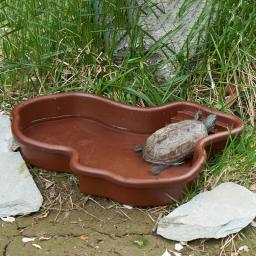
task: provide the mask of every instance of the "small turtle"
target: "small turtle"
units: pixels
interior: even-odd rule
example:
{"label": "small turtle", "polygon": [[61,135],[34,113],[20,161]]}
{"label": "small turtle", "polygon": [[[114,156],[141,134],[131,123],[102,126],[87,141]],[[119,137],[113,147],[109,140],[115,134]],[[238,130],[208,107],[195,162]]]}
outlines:
{"label": "small turtle", "polygon": [[184,159],[191,155],[194,151],[195,146],[198,141],[204,137],[208,136],[208,132],[214,128],[216,120],[216,114],[210,114],[203,122],[199,121],[202,115],[202,111],[198,111],[195,115],[194,120],[186,120],[175,123],[170,124],[158,130],[148,137],[144,145],[137,145],[132,149],[136,152],[142,152],[144,160],[148,162],[155,164],[151,169],[152,175],[158,175],[163,170],[173,165],[177,165],[183,163]]}

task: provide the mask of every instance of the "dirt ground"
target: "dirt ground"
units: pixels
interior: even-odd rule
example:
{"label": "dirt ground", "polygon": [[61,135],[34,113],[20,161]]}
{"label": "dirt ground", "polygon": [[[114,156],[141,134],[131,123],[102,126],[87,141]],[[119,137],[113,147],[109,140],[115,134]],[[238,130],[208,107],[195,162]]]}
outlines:
{"label": "dirt ground", "polygon": [[[155,256],[162,256],[166,248],[170,252],[174,251],[175,242],[166,240],[158,236],[153,232],[156,221],[160,214],[167,214],[169,207],[159,207],[144,209],[128,209],[123,206],[105,198],[91,197],[80,193],[78,188],[77,179],[71,175],[42,171],[34,169],[32,171],[38,186],[44,197],[44,203],[40,212],[26,217],[17,217],[14,223],[0,222],[0,254],[6,256],[35,255],[64,256],[107,255],[138,256],[142,255]],[[207,256],[228,255],[232,256],[239,255],[256,255],[256,229],[251,228],[247,228],[242,232],[222,240],[202,240],[189,243],[181,252],[181,256]],[[23,237],[35,238],[34,241],[25,243],[21,241]],[[238,252],[239,248],[244,245],[248,246],[249,252],[242,251]]]}

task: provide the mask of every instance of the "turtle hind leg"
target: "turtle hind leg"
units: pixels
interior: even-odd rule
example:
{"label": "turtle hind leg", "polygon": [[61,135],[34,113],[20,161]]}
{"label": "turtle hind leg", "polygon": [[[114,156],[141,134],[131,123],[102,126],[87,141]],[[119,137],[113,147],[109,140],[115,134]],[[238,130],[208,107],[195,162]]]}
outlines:
{"label": "turtle hind leg", "polygon": [[154,175],[159,175],[161,172],[162,171],[166,169],[172,165],[168,164],[170,165],[166,164],[159,164],[157,165],[153,165],[151,168],[151,173]]}
{"label": "turtle hind leg", "polygon": [[181,162],[177,162],[170,164],[163,164],[153,165],[151,169],[151,173],[154,175],[158,175],[162,172],[160,171],[163,171],[168,168],[172,166],[175,166],[180,165],[184,163],[184,161],[179,161]]}
{"label": "turtle hind leg", "polygon": [[141,145],[136,145],[133,147],[133,151],[136,152],[142,152],[143,150],[143,146]]}

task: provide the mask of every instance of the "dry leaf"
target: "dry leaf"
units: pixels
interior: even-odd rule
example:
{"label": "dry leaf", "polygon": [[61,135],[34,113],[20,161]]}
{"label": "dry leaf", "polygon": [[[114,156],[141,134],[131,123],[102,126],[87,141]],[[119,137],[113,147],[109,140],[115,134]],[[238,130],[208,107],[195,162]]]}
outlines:
{"label": "dry leaf", "polygon": [[180,243],[176,243],[175,245],[175,249],[176,251],[180,251],[184,248],[182,244]]}
{"label": "dry leaf", "polygon": [[38,249],[42,249],[43,248],[39,245],[37,244],[33,244],[31,245]]}
{"label": "dry leaf", "polygon": [[45,179],[46,180],[45,183],[45,189],[49,189],[50,187],[54,185],[54,182],[49,180]]}
{"label": "dry leaf", "polygon": [[133,206],[127,205],[124,204],[123,207],[127,209],[133,209]]}
{"label": "dry leaf", "polygon": [[80,239],[84,241],[89,240],[89,237],[85,235],[82,235],[81,234]]}
{"label": "dry leaf", "polygon": [[52,239],[49,237],[42,236],[40,238],[39,236],[39,241],[44,241]]}
{"label": "dry leaf", "polygon": [[227,87],[226,94],[226,95],[224,99],[225,101],[225,105],[229,107],[231,107],[235,102],[238,96],[237,94],[236,87],[235,85],[231,84]]}
{"label": "dry leaf", "polygon": [[35,240],[35,237],[32,238],[28,237],[23,237],[22,240],[23,243],[26,243],[31,242]]}
{"label": "dry leaf", "polygon": [[68,212],[65,212],[63,218],[64,219],[68,218],[70,214],[69,210]]}
{"label": "dry leaf", "polygon": [[143,241],[137,240],[132,241],[140,247],[143,246]]}
{"label": "dry leaf", "polygon": [[238,250],[239,251],[249,252],[249,249],[247,245],[243,245],[245,246],[241,246]]}
{"label": "dry leaf", "polygon": [[256,192],[256,184],[255,183],[251,185],[249,189],[253,192]]}
{"label": "dry leaf", "polygon": [[15,221],[15,218],[13,217],[1,217],[1,219],[2,221],[11,223]]}
{"label": "dry leaf", "polygon": [[36,218],[41,219],[48,217],[49,212],[45,212],[43,213]]}

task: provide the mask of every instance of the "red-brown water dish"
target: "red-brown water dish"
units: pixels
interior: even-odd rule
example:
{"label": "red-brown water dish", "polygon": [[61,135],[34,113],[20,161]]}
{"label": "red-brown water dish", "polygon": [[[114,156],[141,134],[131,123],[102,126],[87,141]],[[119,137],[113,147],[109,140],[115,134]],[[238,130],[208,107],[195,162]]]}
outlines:
{"label": "red-brown water dish", "polygon": [[[182,199],[187,189],[202,169],[208,157],[222,151],[230,137],[237,136],[243,130],[243,123],[239,118],[192,102],[184,101],[175,102],[152,108],[142,108],[121,104],[96,95],[81,93],[62,93],[54,95],[35,97],[16,106],[13,112],[12,130],[15,138],[21,146],[21,153],[26,162],[32,165],[49,170],[71,172],[79,177],[80,187],[81,192],[92,195],[108,197],[123,204],[138,206],[151,206],[171,204],[173,201]],[[143,144],[148,136],[158,129],[168,124],[187,119],[193,119],[194,115],[199,109],[203,112],[203,118],[212,113],[217,115],[217,121],[213,132],[205,138],[200,140],[196,145],[193,157],[180,165],[170,167],[157,176],[150,174],[151,164],[144,161],[141,155],[133,151],[133,147],[138,144]]]}

